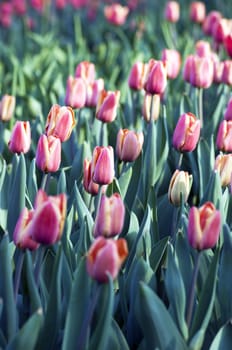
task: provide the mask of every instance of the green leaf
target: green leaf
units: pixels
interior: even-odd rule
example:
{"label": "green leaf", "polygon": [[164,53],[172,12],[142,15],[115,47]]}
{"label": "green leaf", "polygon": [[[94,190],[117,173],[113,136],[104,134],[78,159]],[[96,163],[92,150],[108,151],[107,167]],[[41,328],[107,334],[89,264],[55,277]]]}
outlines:
{"label": "green leaf", "polygon": [[187,346],[184,340],[181,336],[174,322],[162,301],[145,283],[141,282],[139,287],[139,291],[138,296],[136,303],[136,316],[144,335],[147,349],[156,349],[156,348],[169,350],[173,349],[180,350],[178,349],[187,350]]}
{"label": "green leaf", "polygon": [[28,176],[28,189],[29,197],[31,202],[34,203],[34,202],[38,189],[37,181],[36,172],[35,158],[33,158],[30,165]]}
{"label": "green leaf", "polygon": [[166,252],[169,237],[164,237],[164,238],[158,241],[152,248],[150,256],[150,264],[154,272],[155,273],[160,263]]}
{"label": "green leaf", "polygon": [[57,191],[58,195],[60,193],[66,193],[67,189],[66,188],[66,178],[65,173],[63,169],[61,169],[60,175],[58,181],[57,187]]}
{"label": "green leaf", "polygon": [[74,189],[75,201],[76,207],[78,214],[78,220],[80,220],[80,226],[83,221],[85,216],[86,216],[89,230],[92,232],[93,222],[93,218],[81,196],[81,195],[77,186],[77,184],[75,184]]}
{"label": "green leaf", "polygon": [[228,350],[232,348],[232,326],[231,321],[220,328],[213,341],[211,345],[209,350]]}
{"label": "green leaf", "polygon": [[116,350],[129,350],[129,347],[123,334],[117,323],[114,319],[112,319],[110,332],[108,344],[107,345],[107,349]]}
{"label": "green leaf", "polygon": [[43,318],[41,309],[40,309],[34,313],[27,321],[8,345],[5,350],[26,350],[24,349],[30,350],[34,350],[35,346],[42,323]]}
{"label": "green leaf", "polygon": [[202,199],[200,204],[202,204],[206,202],[206,201],[210,201],[213,202],[216,208],[221,210],[222,212],[221,204],[222,200],[222,196],[221,181],[219,173],[216,171],[212,171],[210,178],[209,177],[207,188],[206,186],[205,191]]}
{"label": "green leaf", "polygon": [[127,192],[128,186],[129,186],[132,174],[132,167],[129,167],[126,171],[121,174],[118,180],[120,190],[123,200]]}
{"label": "green leaf", "polygon": [[41,302],[38,288],[35,282],[34,273],[34,269],[32,260],[31,256],[31,252],[27,251],[25,253],[25,264],[24,262],[25,270],[25,283],[27,287],[30,306],[30,308],[33,313],[40,308],[41,308]]}

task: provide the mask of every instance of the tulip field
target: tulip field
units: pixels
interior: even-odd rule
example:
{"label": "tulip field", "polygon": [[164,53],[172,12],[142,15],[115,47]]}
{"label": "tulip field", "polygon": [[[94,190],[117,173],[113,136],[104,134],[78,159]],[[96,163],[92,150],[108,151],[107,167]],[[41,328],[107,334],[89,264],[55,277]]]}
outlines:
{"label": "tulip field", "polygon": [[0,349],[15,350],[154,350],[232,350],[232,94],[232,2],[224,0],[200,1],[101,0],[0,0]]}

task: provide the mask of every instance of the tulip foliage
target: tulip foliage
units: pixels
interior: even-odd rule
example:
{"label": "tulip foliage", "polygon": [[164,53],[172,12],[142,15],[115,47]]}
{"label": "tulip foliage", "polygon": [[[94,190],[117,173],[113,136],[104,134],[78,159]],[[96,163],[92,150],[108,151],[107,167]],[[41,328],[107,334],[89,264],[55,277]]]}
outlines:
{"label": "tulip foliage", "polygon": [[130,1],[8,1],[0,1],[0,189],[0,349],[84,350],[131,349],[215,350],[232,348],[232,300],[231,296],[232,274],[232,104],[231,17],[232,5],[228,1],[190,2],[136,0]]}

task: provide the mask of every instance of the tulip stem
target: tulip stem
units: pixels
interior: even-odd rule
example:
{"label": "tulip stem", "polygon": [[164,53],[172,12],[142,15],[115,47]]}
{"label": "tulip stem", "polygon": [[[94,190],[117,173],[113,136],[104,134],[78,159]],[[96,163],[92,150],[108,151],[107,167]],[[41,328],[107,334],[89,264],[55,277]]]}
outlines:
{"label": "tulip stem", "polygon": [[201,252],[197,252],[197,255],[195,259],[195,264],[192,278],[191,285],[189,293],[188,303],[188,307],[187,311],[186,320],[188,328],[189,328],[192,320],[193,308],[194,304],[194,300],[196,284],[198,274],[199,270],[200,262]]}
{"label": "tulip stem", "polygon": [[35,282],[38,287],[39,283],[39,280],[41,268],[42,263],[44,255],[44,246],[43,248],[42,246],[38,248],[36,252],[35,266],[34,270],[34,274]]}
{"label": "tulip stem", "polygon": [[101,200],[102,194],[102,188],[104,188],[100,185],[99,184],[99,189],[96,200],[96,204],[95,219],[97,215],[97,214],[99,210]]}
{"label": "tulip stem", "polygon": [[179,158],[177,168],[178,169],[180,170],[182,164],[183,158],[183,154],[181,151]]}
{"label": "tulip stem", "polygon": [[203,88],[199,88],[198,91],[198,108],[199,118],[201,122],[201,128],[203,128]]}
{"label": "tulip stem", "polygon": [[46,192],[50,177],[50,173],[45,173],[44,172],[43,177],[41,184],[41,189],[45,191]]}
{"label": "tulip stem", "polygon": [[24,250],[20,250],[17,261],[15,273],[14,288],[14,297],[16,303],[17,299],[17,298],[19,287],[21,276],[22,269],[24,258]]}
{"label": "tulip stem", "polygon": [[153,115],[154,103],[154,99],[155,101],[154,96],[156,95],[152,95],[151,103],[150,108],[150,123],[152,123],[153,119]]}
{"label": "tulip stem", "polygon": [[81,329],[79,338],[77,342],[77,346],[76,349],[81,350],[86,348],[86,342],[87,334],[89,331],[89,326],[91,322],[93,316],[94,310],[96,306],[99,297],[100,291],[100,285],[97,285],[97,287],[93,294],[93,296],[92,300],[90,300],[85,316]]}
{"label": "tulip stem", "polygon": [[104,123],[103,122],[101,123],[100,136],[99,145],[102,146],[104,146]]}

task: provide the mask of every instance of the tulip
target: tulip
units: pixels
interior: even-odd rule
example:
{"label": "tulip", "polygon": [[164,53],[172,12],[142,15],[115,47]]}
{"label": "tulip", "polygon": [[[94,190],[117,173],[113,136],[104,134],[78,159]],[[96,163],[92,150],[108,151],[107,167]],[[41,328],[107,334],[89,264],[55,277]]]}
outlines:
{"label": "tulip", "polygon": [[36,154],[36,164],[38,168],[45,172],[55,172],[59,169],[61,160],[61,143],[60,139],[53,136],[48,136],[44,134],[40,136],[37,147]]}
{"label": "tulip", "polygon": [[89,160],[85,159],[84,161],[83,174],[83,185],[85,190],[89,193],[93,195],[97,195],[99,190],[99,185],[92,180],[92,164]]}
{"label": "tulip", "polygon": [[85,81],[81,78],[77,78],[70,76],[69,76],[67,80],[66,90],[65,103],[66,105],[71,107],[74,108],[81,108],[85,106],[86,100],[86,85]]}
{"label": "tulip", "polygon": [[168,192],[168,196],[171,203],[176,206],[180,206],[182,199],[185,204],[187,202],[189,194],[191,189],[192,181],[192,175],[189,175],[189,173],[184,171],[181,171],[177,169],[174,173],[170,181]]}
{"label": "tulip", "polygon": [[206,17],[205,18],[203,22],[203,30],[206,35],[212,35],[212,32],[215,22],[222,17],[221,13],[217,11],[210,11]]}
{"label": "tulip", "polygon": [[104,80],[100,78],[100,79],[95,80],[91,85],[90,83],[87,85],[86,100],[85,106],[88,107],[96,107],[98,102],[99,96],[104,89]]}
{"label": "tulip", "polygon": [[213,81],[214,71],[214,66],[211,57],[204,57],[194,56],[190,73],[189,81],[192,86],[200,88],[205,88],[203,89],[209,88]]}
{"label": "tulip", "polygon": [[164,15],[166,20],[173,23],[177,22],[179,20],[180,12],[180,7],[178,2],[176,1],[168,1],[165,7],[165,10]]}
{"label": "tulip", "polygon": [[8,143],[8,146],[11,152],[16,153],[26,153],[29,151],[31,143],[31,132],[30,125],[29,121],[17,121],[15,124],[13,129],[11,135],[10,139]]}
{"label": "tulip", "polygon": [[92,63],[88,61],[81,61],[77,66],[75,72],[75,77],[77,78],[81,78],[87,83],[85,84],[90,84],[94,83],[95,79],[96,72],[95,71],[95,65]]}
{"label": "tulip", "polygon": [[48,196],[43,190],[39,190],[36,197],[34,207],[34,212],[32,220],[32,224],[30,228],[30,231],[32,239],[39,243],[47,245],[54,244],[60,239],[63,232],[64,225],[66,214],[67,199],[65,194],[61,194],[54,196]]}
{"label": "tulip", "polygon": [[171,49],[164,49],[162,52],[162,58],[161,58],[163,62],[166,62],[167,66],[167,75],[168,79],[175,79],[178,75],[180,70],[181,64],[181,58],[180,54],[177,50]]}
{"label": "tulip", "polygon": [[34,210],[29,210],[26,208],[24,208],[21,213],[16,224],[13,235],[13,240],[16,246],[17,246],[22,249],[26,249],[33,250],[37,249],[39,247],[39,243],[33,240],[30,234],[30,228],[32,224],[32,221]]}
{"label": "tulip", "polygon": [[222,78],[224,66],[224,62],[218,61],[214,61],[214,73],[213,82],[217,84],[223,83],[222,82]]}
{"label": "tulip", "polygon": [[196,2],[192,2],[190,6],[190,19],[194,22],[198,23],[202,23],[204,20],[206,15],[206,11],[205,4],[203,2],[197,1]]}
{"label": "tulip", "polygon": [[213,26],[212,33],[214,39],[216,43],[222,44],[224,41],[227,35],[230,33],[231,29],[231,24],[229,20],[225,18],[218,18],[217,22],[216,20]]}
{"label": "tulip", "polygon": [[224,114],[224,119],[228,121],[228,120],[232,120],[232,99],[231,97],[227,105],[226,110]]}
{"label": "tulip", "polygon": [[194,63],[195,57],[194,55],[190,55],[188,56],[187,56],[184,66],[183,73],[183,77],[186,82],[190,83],[191,72],[192,72],[194,68]]}
{"label": "tulip", "polygon": [[219,127],[216,140],[216,144],[218,149],[225,152],[232,152],[232,121],[223,120],[220,124]]}
{"label": "tulip", "polygon": [[117,240],[110,239],[106,239],[103,237],[98,237],[93,243],[90,248],[87,254],[87,272],[91,277],[99,282],[103,283],[108,282],[109,274],[113,280],[116,278],[122,265],[128,254],[128,249],[126,240],[122,238]]}
{"label": "tulip", "polygon": [[117,135],[116,148],[116,152],[118,157],[121,161],[128,162],[132,162],[136,159],[137,159],[139,155],[141,152],[144,140],[144,137],[142,132],[138,133],[131,131],[127,129],[120,129]]}
{"label": "tulip", "polygon": [[229,185],[231,180],[232,168],[232,154],[220,154],[216,157],[215,162],[215,164],[214,169],[219,172],[219,173],[221,180],[221,184],[223,187]]}
{"label": "tulip", "polygon": [[110,184],[113,180],[114,176],[114,157],[113,148],[110,146],[106,147],[100,146],[96,146],[93,153],[92,164],[92,169],[91,167],[92,175],[92,180],[96,183],[102,185]]}
{"label": "tulip", "polygon": [[195,47],[196,55],[200,57],[210,57],[212,52],[211,49],[210,43],[204,40],[199,40],[195,45]]}
{"label": "tulip", "polygon": [[[142,115],[146,122],[150,122],[150,120],[156,121],[158,119],[160,111],[160,95],[153,95],[146,93],[144,96],[143,104],[142,109]],[[152,109],[151,107],[152,104]]]}
{"label": "tulip", "polygon": [[108,196],[102,194],[99,207],[94,225],[93,234],[95,238],[99,236],[109,237],[113,237],[120,234],[123,228],[124,222],[125,213],[125,209],[123,201],[121,197],[118,193],[114,193],[111,197],[106,197]]}
{"label": "tulip", "polygon": [[229,33],[229,34],[225,36],[224,41],[224,46],[228,55],[231,57],[232,57],[232,33]]}
{"label": "tulip", "polygon": [[147,68],[148,68],[147,64],[142,62],[137,62],[132,66],[128,80],[129,87],[134,90],[139,90],[143,89],[147,72]]}
{"label": "tulip", "polygon": [[126,20],[127,16],[129,12],[129,8],[126,6],[122,6],[122,5],[118,3],[114,3],[114,4],[107,6],[104,7],[104,15],[108,22],[117,26],[120,26],[124,24]]}
{"label": "tulip", "polygon": [[53,136],[59,138],[61,142],[63,142],[67,140],[70,136],[73,129],[75,125],[75,118],[73,109],[70,107],[62,106],[62,107],[57,104],[54,104],[51,108],[47,117],[46,126],[45,124],[46,135],[49,136]]}
{"label": "tulip", "polygon": [[26,0],[20,0],[22,1],[14,0],[12,2],[14,10],[14,11],[16,14],[21,16],[26,14],[27,8]]}
{"label": "tulip", "polygon": [[199,119],[197,119],[195,115],[191,113],[185,113],[180,116],[180,117],[175,128],[173,136],[173,146],[178,150],[181,152],[189,152],[193,151],[196,147],[200,134],[200,124],[201,124]]}
{"label": "tulip", "polygon": [[226,60],[225,62],[224,60],[222,75],[222,82],[227,85],[232,86],[232,60]]}
{"label": "tulip", "polygon": [[4,95],[1,100],[0,103],[0,120],[6,122],[4,121],[8,121],[11,119],[15,109],[15,102],[16,104],[15,96],[8,95]]}
{"label": "tulip", "polygon": [[13,9],[13,5],[9,2],[4,2],[0,4],[0,14],[1,12],[0,21],[0,25],[1,25],[6,28],[9,28],[11,25],[12,21]]}
{"label": "tulip", "polygon": [[153,95],[158,94],[162,95],[164,93],[167,83],[167,72],[166,63],[165,63],[161,61],[156,61],[153,59],[151,59],[148,64],[148,72],[146,80],[144,87],[146,91],[147,92]]}
{"label": "tulip", "polygon": [[217,242],[220,233],[221,223],[221,216],[219,211],[217,210],[212,202],[207,202],[199,208],[195,207],[190,208],[189,214],[188,233],[188,239],[191,246],[196,249],[201,250],[206,249],[213,248]]}
{"label": "tulip", "polygon": [[120,95],[120,91],[112,92],[114,91],[106,91],[104,90],[99,93],[98,101],[96,109],[96,118],[101,121],[105,123],[109,123],[114,121],[116,117],[117,109],[119,103]]}

